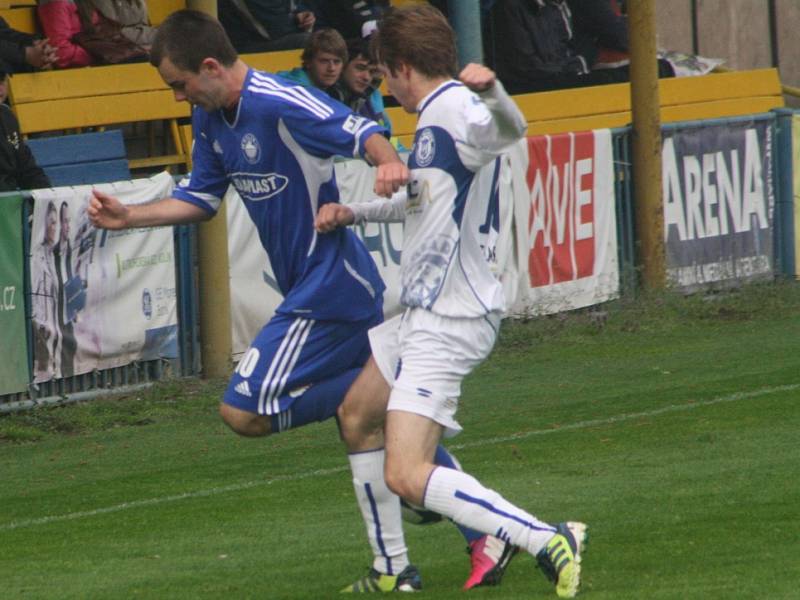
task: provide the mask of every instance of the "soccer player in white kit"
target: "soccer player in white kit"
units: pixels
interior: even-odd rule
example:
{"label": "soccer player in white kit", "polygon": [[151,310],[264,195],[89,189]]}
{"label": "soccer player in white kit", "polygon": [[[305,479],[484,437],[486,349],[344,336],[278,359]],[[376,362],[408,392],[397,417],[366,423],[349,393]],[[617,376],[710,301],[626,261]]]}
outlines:
{"label": "soccer player in white kit", "polygon": [[[526,121],[491,70],[476,64],[467,65],[456,81],[454,32],[439,11],[429,6],[421,5],[391,10],[382,21],[374,45],[390,90],[406,111],[419,114],[414,144],[408,164],[412,176],[406,190],[386,199],[346,206],[330,204],[320,208],[315,224],[320,232],[363,220],[406,220],[401,268],[403,314],[369,331],[373,357],[354,383],[339,411],[342,433],[352,457],[354,481],[368,487],[376,502],[392,503],[391,493],[448,517],[462,525],[489,534],[534,555],[562,598],[576,595],[580,582],[580,560],[587,527],[579,521],[550,525],[518,507],[465,472],[435,465],[432,458],[442,435],[453,435],[461,429],[455,419],[462,379],[488,356],[495,341],[505,303],[501,285],[491,270],[494,236],[485,178],[492,176],[495,158],[526,133]],[[381,574],[373,572],[344,591],[378,591]],[[388,402],[383,432],[383,420],[376,397]],[[379,497],[381,466],[385,477],[386,497]],[[370,532],[369,514],[363,514]]]}

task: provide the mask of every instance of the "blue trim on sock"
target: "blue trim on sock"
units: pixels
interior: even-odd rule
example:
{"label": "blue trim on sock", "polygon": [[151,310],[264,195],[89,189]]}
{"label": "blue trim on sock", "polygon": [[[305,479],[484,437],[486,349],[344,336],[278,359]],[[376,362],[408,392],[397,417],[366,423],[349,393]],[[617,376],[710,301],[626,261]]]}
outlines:
{"label": "blue trim on sock", "polygon": [[391,559],[387,554],[384,543],[382,539],[380,521],[377,509],[377,505],[369,483],[364,483],[365,492],[369,501],[375,525],[375,529],[376,539],[381,553],[386,560],[387,570],[386,574],[390,575],[394,575],[392,568]]}
{"label": "blue trim on sock", "polygon": [[539,527],[516,516],[505,512],[495,507],[490,503],[481,499],[473,497],[456,489],[454,496],[458,499],[478,505],[491,512],[498,515],[512,520],[530,529],[537,531],[550,531],[555,532],[556,530],[551,527],[543,528]]}

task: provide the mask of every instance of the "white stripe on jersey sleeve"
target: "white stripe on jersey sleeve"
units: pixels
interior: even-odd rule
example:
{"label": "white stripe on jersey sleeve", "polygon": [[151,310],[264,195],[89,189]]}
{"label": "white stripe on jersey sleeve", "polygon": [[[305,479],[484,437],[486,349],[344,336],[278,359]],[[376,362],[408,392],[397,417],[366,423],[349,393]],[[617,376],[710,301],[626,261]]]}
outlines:
{"label": "white stripe on jersey sleeve", "polygon": [[333,115],[333,109],[322,101],[315,97],[306,89],[301,86],[284,86],[273,80],[256,76],[259,74],[254,73],[249,86],[248,90],[255,93],[280,97],[296,105],[306,109],[323,119]]}
{"label": "white stripe on jersey sleeve", "polygon": [[208,205],[214,212],[218,212],[222,200],[218,197],[211,194],[194,191],[189,189],[184,189],[181,185],[177,189]]}

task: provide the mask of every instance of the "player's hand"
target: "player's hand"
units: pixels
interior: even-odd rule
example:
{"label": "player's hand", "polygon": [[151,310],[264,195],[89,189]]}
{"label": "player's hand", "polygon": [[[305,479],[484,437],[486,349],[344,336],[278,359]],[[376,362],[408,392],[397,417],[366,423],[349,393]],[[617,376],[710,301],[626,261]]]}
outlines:
{"label": "player's hand", "polygon": [[402,161],[396,161],[378,165],[376,175],[374,190],[376,195],[389,198],[409,181],[410,173],[408,168]]}
{"label": "player's hand", "polygon": [[474,63],[470,63],[459,73],[459,78],[462,83],[474,92],[483,92],[489,90],[494,86],[496,79],[496,74],[489,68],[479,64]]}
{"label": "player's hand", "polygon": [[314,223],[315,229],[321,233],[326,233],[334,230],[339,227],[353,224],[355,219],[353,211],[345,205],[331,202],[323,205],[319,210]]}
{"label": "player's hand", "polygon": [[87,210],[90,220],[95,227],[105,229],[122,229],[128,227],[128,222],[129,208],[121,203],[118,199],[93,188]]}
{"label": "player's hand", "polygon": [[298,28],[302,31],[308,32],[312,30],[316,19],[314,13],[311,11],[299,11],[295,16]]}

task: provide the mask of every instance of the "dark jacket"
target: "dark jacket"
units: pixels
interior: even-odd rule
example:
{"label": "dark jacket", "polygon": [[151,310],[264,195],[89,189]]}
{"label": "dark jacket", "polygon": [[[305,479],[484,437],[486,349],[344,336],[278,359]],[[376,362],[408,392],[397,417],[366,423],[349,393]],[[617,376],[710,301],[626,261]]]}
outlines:
{"label": "dark jacket", "polygon": [[0,104],[0,191],[28,190],[51,187],[50,181],[42,169],[37,165],[30,149],[21,138],[18,121],[9,107],[4,104]]}
{"label": "dark jacket", "polygon": [[565,0],[498,0],[491,10],[492,24],[494,31],[494,65],[498,76],[509,89],[525,88],[529,82],[555,75],[588,73],[594,61],[594,56],[581,55],[575,48],[574,27],[570,8]]}
{"label": "dark jacket", "polygon": [[390,3],[382,0],[306,0],[306,2],[313,11],[316,18],[315,29],[333,28],[339,31],[345,39],[361,38],[363,24],[369,21],[378,20]]}
{"label": "dark jacket", "polygon": [[13,29],[9,26],[6,20],[0,17],[0,61],[8,65],[13,72],[19,72],[32,70],[25,60],[25,47],[33,45],[36,38],[32,35]]}
{"label": "dark jacket", "polygon": [[[236,49],[240,52],[253,52],[271,49],[264,43],[268,41],[276,41],[291,35],[298,34],[299,30],[289,0],[218,0],[217,7],[219,20],[222,24]],[[295,12],[307,10],[305,3],[296,3]],[[244,14],[237,5],[243,6],[257,24]]]}

